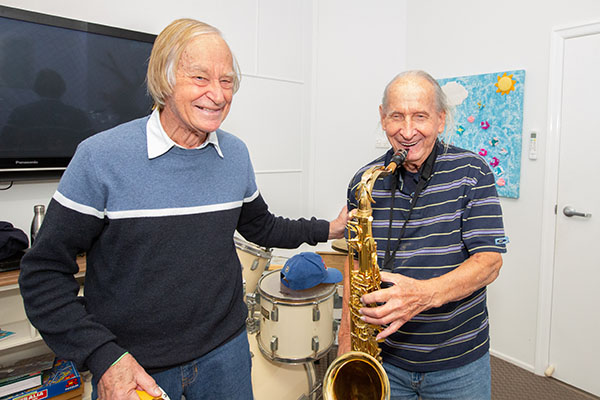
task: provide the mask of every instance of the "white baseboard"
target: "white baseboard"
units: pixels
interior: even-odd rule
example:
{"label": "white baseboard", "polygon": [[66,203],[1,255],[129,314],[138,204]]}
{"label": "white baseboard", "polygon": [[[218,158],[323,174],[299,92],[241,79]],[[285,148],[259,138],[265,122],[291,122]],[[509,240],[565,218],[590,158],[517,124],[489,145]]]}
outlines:
{"label": "white baseboard", "polygon": [[514,358],[510,356],[508,356],[500,352],[490,349],[490,354],[498,358],[517,366],[526,370],[530,372],[535,373],[535,369],[533,365],[528,364]]}

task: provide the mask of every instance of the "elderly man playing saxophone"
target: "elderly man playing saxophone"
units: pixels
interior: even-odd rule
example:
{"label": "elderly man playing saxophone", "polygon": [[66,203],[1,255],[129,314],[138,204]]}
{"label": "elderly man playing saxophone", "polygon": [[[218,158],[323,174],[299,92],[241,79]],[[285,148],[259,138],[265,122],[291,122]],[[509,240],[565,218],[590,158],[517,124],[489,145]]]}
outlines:
{"label": "elderly man playing saxophone", "polygon": [[[391,399],[489,399],[491,395],[489,348],[489,322],[486,304],[486,287],[496,279],[502,264],[501,254],[506,251],[502,214],[493,174],[483,158],[471,152],[443,142],[439,136],[444,132],[450,111],[444,94],[436,80],[424,71],[407,71],[397,76],[386,86],[379,111],[382,126],[392,147],[388,152],[359,170],[350,183],[348,190],[348,205],[351,210],[358,206],[355,189],[364,171],[371,166],[387,165],[396,151],[403,149],[408,152],[405,160],[396,173],[377,180],[373,188],[372,232],[377,245],[377,256],[384,288],[363,295],[359,313],[361,321],[382,326],[378,336],[384,368],[390,381]],[[351,342],[348,303],[350,289],[346,278],[343,313],[339,336],[339,355],[349,351]]]}

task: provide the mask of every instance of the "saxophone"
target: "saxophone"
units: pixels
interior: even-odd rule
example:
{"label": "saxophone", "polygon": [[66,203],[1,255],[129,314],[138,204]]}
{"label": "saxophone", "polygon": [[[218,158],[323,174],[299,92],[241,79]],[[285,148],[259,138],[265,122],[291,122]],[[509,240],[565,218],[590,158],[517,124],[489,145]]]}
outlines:
{"label": "saxophone", "polygon": [[[381,363],[380,349],[375,338],[381,327],[363,322],[360,318],[359,309],[363,306],[359,299],[365,294],[379,289],[381,281],[376,252],[376,244],[372,234],[372,192],[375,181],[379,178],[392,174],[404,162],[408,151],[401,149],[396,152],[387,166],[374,166],[364,172],[355,192],[358,203],[357,214],[347,223],[348,235],[348,254],[350,293],[349,305],[350,319],[351,351],[336,358],[328,368],[323,380],[323,399],[328,400],[377,400],[390,399],[390,386],[388,377]],[[355,250],[358,257],[358,269],[353,268]]]}

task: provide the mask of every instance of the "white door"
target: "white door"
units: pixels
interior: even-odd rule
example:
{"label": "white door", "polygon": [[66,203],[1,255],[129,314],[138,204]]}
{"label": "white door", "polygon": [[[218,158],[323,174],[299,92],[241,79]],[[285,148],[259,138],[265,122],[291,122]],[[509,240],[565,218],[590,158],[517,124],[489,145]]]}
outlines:
{"label": "white door", "polygon": [[600,33],[572,37],[564,41],[564,55],[560,120],[560,132],[556,226],[549,362],[555,369],[553,377],[596,395],[600,394],[600,187]]}

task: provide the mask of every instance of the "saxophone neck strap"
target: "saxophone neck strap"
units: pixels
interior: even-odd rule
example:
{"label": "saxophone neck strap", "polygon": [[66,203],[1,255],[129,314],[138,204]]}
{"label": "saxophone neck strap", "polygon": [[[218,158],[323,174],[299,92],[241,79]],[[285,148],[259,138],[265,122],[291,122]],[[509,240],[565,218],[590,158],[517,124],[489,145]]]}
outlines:
{"label": "saxophone neck strap", "polygon": [[[401,240],[405,234],[406,227],[419,196],[429,181],[432,175],[434,166],[438,151],[439,142],[437,140],[430,154],[420,169],[420,176],[415,190],[413,194],[410,206],[406,217],[404,221],[393,252],[390,252],[392,238],[391,237],[392,231],[393,215],[395,199],[395,195],[397,187],[398,178],[396,175],[392,181],[390,213],[386,249],[383,267],[384,270],[392,270],[393,266],[393,261],[399,248]],[[400,167],[396,171],[398,174]]]}

